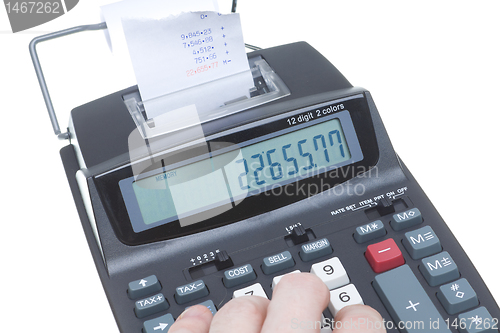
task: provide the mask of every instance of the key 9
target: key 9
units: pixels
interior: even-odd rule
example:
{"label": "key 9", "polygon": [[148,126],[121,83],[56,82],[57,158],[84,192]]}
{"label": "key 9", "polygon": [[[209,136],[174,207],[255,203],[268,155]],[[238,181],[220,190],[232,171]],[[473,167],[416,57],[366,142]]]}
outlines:
{"label": "key 9", "polygon": [[331,265],[327,265],[323,267],[324,272],[328,275],[332,275],[334,273],[334,269]]}

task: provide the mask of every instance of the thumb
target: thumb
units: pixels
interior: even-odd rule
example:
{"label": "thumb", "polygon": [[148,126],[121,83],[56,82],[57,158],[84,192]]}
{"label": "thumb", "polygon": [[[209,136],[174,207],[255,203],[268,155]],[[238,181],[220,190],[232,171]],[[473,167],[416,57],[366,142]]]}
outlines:
{"label": "thumb", "polygon": [[210,310],[206,307],[202,305],[196,305],[191,307],[190,307],[181,314],[170,328],[168,331],[171,333],[208,333],[210,328],[211,321],[213,316]]}
{"label": "thumb", "polygon": [[370,307],[365,305],[353,305],[342,308],[337,314],[334,319],[335,320],[333,333],[386,333],[385,327],[381,316],[377,311]]}

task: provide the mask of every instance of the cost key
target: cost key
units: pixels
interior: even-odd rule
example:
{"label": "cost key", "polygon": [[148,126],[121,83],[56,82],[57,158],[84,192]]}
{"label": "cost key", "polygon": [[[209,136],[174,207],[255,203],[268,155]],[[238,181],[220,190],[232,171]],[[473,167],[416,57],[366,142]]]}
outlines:
{"label": "cost key", "polygon": [[254,280],[257,276],[253,268],[249,263],[240,267],[228,270],[224,272],[223,282],[225,286],[229,288],[247,282]]}

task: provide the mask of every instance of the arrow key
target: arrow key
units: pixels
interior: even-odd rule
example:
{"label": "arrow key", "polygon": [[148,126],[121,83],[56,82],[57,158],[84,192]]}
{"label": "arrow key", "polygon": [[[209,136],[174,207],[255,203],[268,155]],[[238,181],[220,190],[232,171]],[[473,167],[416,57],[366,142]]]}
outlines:
{"label": "arrow key", "polygon": [[162,289],[161,285],[155,275],[151,275],[142,279],[130,282],[128,286],[127,292],[130,299],[137,299],[145,296],[151,294],[158,292]]}
{"label": "arrow key", "polygon": [[151,320],[145,321],[143,325],[143,333],[164,333],[168,332],[168,331],[174,322],[174,320],[173,316],[169,313],[167,314],[162,316]]}

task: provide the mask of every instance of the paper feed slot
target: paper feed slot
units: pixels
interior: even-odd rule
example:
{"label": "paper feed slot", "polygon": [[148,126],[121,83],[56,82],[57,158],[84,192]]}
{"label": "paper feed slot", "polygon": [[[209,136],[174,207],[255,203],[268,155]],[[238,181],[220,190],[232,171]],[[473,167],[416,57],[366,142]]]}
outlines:
{"label": "paper feed slot", "polygon": [[[157,137],[169,133],[195,126],[258,106],[281,98],[290,95],[290,91],[281,79],[261,56],[248,59],[254,82],[254,87],[249,90],[250,99],[246,96],[229,101],[214,109],[208,110],[197,107],[193,113],[193,106],[189,103],[190,97],[194,95],[201,86],[209,89],[213,88],[215,93],[222,87],[229,89],[234,79],[234,75],[193,87],[145,101],[142,100],[138,91],[123,96],[124,102],[141,135],[145,139]],[[166,109],[161,115],[154,118],[148,118],[145,105],[152,105]],[[246,71],[235,75],[246,75]]]}

